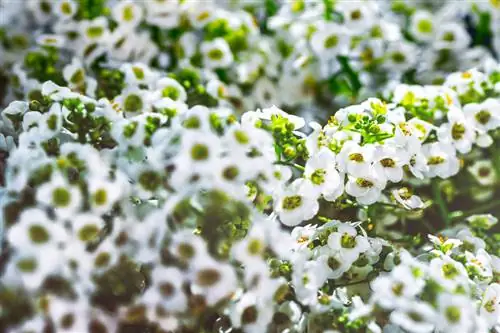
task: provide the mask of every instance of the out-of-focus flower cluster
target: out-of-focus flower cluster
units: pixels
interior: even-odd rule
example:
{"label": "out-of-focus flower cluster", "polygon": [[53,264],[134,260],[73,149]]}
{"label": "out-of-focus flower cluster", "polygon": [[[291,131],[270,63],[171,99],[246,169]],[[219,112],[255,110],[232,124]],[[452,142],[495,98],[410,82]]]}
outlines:
{"label": "out-of-focus flower cluster", "polygon": [[[174,332],[327,333],[432,332],[494,333],[500,331],[500,236],[497,220],[500,177],[500,66],[493,59],[498,49],[500,14],[497,3],[430,1],[218,1],[176,1],[32,0],[21,6],[0,0],[1,18],[0,48],[4,106],[0,113],[0,203],[3,213],[0,225],[0,332]],[[349,100],[352,105],[333,109]]]}
{"label": "out-of-focus flower cluster", "polygon": [[500,50],[500,12],[496,1],[334,1],[330,0],[316,1],[204,1],[202,7],[198,1],[30,0],[23,6],[16,6],[14,0],[1,0],[3,14],[0,23],[0,49],[4,75],[12,79],[7,89],[8,100],[16,99],[13,93],[18,86],[25,95],[47,80],[66,85],[78,86],[90,95],[119,94],[123,85],[124,76],[116,71],[123,62],[140,63],[174,73],[186,69],[196,69],[212,95],[228,101],[241,111],[274,105],[296,112],[313,111],[322,117],[326,115],[325,109],[367,98],[394,88],[399,82],[414,84],[442,83],[447,74],[490,63]]}

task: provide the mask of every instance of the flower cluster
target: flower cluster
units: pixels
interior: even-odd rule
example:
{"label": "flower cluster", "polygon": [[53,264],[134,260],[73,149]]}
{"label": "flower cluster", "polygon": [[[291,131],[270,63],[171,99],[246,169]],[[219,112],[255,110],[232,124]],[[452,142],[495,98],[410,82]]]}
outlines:
{"label": "flower cluster", "polygon": [[99,332],[398,333],[500,333],[500,234],[498,230],[500,171],[500,65],[492,59],[498,51],[500,13],[496,1],[293,1],[189,1],[28,0],[25,6],[14,6],[7,0],[0,0],[0,83],[0,135],[0,332]]}

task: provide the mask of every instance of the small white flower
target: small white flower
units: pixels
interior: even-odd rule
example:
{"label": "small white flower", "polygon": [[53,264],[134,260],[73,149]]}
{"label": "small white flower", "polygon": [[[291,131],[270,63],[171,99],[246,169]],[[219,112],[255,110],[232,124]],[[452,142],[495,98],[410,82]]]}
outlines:
{"label": "small white flower", "polygon": [[474,309],[468,297],[461,295],[456,295],[443,293],[438,296],[438,317],[436,321],[436,328],[442,332],[447,332],[466,333],[471,332],[471,330],[474,325]]}
{"label": "small white flower", "polygon": [[188,303],[186,295],[182,289],[185,281],[185,273],[175,267],[166,267],[156,266],[151,273],[151,285],[142,297],[145,303],[154,306],[161,303],[161,307],[167,311],[172,312],[184,312],[187,308]]}
{"label": "small white flower", "polygon": [[282,223],[288,226],[294,226],[299,224],[314,217],[319,209],[319,205],[317,201],[312,184],[304,179],[297,179],[292,184],[277,192],[274,197],[275,202],[274,205],[274,210],[278,215]]}
{"label": "small white flower", "polygon": [[338,226],[337,231],[330,234],[328,238],[328,247],[334,251],[334,252],[338,252],[340,257],[342,261],[346,261],[352,263],[357,260],[360,254],[368,250],[369,246],[369,243],[366,237],[359,235],[354,227],[348,224],[342,224]]}
{"label": "small white flower", "polygon": [[232,266],[228,264],[218,262],[208,257],[203,260],[198,261],[196,266],[192,270],[189,275],[192,283],[192,291],[197,294],[200,294],[204,296],[208,305],[214,305],[224,298],[229,297],[236,291],[237,285],[237,280],[235,272]]}
{"label": "small white flower", "polygon": [[439,142],[434,142],[436,143],[424,144],[422,147],[423,154],[426,156],[429,169],[426,173],[426,177],[435,177],[437,176],[443,179],[450,177],[458,173],[460,167],[460,163],[456,155],[455,149],[451,145]]}
{"label": "small white flower", "polygon": [[453,107],[448,110],[447,114],[448,122],[441,125],[437,133],[440,141],[446,143],[451,143],[459,152],[464,154],[470,152],[476,135],[474,129],[471,124],[466,118],[463,112],[457,108]]}
{"label": "small white flower", "polygon": [[481,304],[480,310],[480,315],[485,318],[490,328],[495,325],[500,324],[500,284],[494,283],[489,285],[485,291],[483,297]]}
{"label": "small white flower", "polygon": [[76,186],[69,184],[61,175],[57,174],[52,177],[51,182],[41,185],[37,191],[36,196],[37,201],[54,208],[57,215],[62,218],[69,218],[80,209],[82,202],[82,195],[80,189]]}
{"label": "small white flower", "polygon": [[479,133],[485,133],[500,126],[500,103],[494,99],[490,98],[480,104],[476,103],[469,103],[464,106],[464,112],[468,120],[475,128]]}
{"label": "small white flower", "polygon": [[328,201],[333,201],[339,197],[343,192],[343,178],[335,168],[336,162],[335,154],[327,148],[323,147],[314,155],[309,158],[305,166],[304,177],[310,180],[318,196],[321,195]]}
{"label": "small white flower", "polygon": [[427,42],[431,41],[434,37],[435,25],[434,27],[435,19],[433,14],[427,11],[423,10],[417,10],[411,17],[409,31],[417,40]]}
{"label": "small white flower", "polygon": [[490,214],[477,214],[475,215],[469,216],[466,220],[472,227],[484,229],[489,229],[493,226],[498,222],[498,219],[494,216]]}
{"label": "small white flower", "polygon": [[340,170],[349,174],[355,177],[357,176],[362,177],[370,174],[372,168],[371,164],[374,157],[375,149],[373,145],[369,145],[361,146],[353,141],[348,141],[343,145],[342,149],[337,157],[337,162]]}
{"label": "small white flower", "polygon": [[143,16],[143,10],[141,6],[137,4],[130,0],[124,0],[126,1],[121,1],[115,4],[112,9],[112,16],[116,22],[120,25],[125,26],[132,28],[136,27],[141,21]]}
{"label": "small white flower", "polygon": [[413,301],[405,304],[400,308],[392,312],[390,316],[391,322],[399,326],[408,332],[415,333],[430,333],[434,331],[434,324],[436,313],[434,309],[426,303],[417,301]]}
{"label": "small white flower", "polygon": [[226,68],[230,66],[234,61],[232,53],[227,42],[221,38],[217,38],[212,41],[206,41],[201,44],[201,51],[203,55],[204,63],[206,67],[211,69],[218,68]]}
{"label": "small white flower", "polygon": [[386,181],[370,170],[369,173],[362,176],[356,177],[349,175],[347,183],[345,189],[346,193],[356,198],[358,202],[364,205],[369,205],[374,203],[378,201],[382,195],[382,191],[386,185]]}

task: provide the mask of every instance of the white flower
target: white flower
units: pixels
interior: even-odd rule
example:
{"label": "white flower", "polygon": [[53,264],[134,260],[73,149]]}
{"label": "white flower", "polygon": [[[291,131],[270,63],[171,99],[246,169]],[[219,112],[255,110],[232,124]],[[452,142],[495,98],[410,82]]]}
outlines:
{"label": "white flower", "polygon": [[201,44],[201,51],[203,55],[204,63],[206,67],[211,69],[218,68],[226,68],[230,66],[234,61],[232,53],[227,42],[221,38],[217,38],[212,41],[206,41]]}
{"label": "white flower", "polygon": [[417,40],[427,42],[433,40],[435,27],[434,28],[435,19],[432,13],[424,10],[417,9],[416,13],[413,13],[410,20],[410,24],[409,31]]}
{"label": "white flower", "polygon": [[480,160],[474,161],[472,165],[467,168],[467,169],[472,175],[479,184],[483,186],[490,186],[494,185],[497,181],[497,177],[492,161],[488,159],[489,160]]}
{"label": "white flower", "polygon": [[455,149],[451,145],[439,142],[424,144],[422,147],[423,154],[426,156],[429,169],[426,173],[426,176],[431,178],[437,176],[443,179],[450,177],[458,173],[460,167],[460,163],[456,155]]}
{"label": "white flower", "polygon": [[65,230],[60,224],[50,220],[43,210],[36,208],[31,208],[23,211],[17,223],[8,229],[7,235],[10,245],[17,249],[19,251],[27,251],[31,250],[40,251],[45,247],[49,247],[57,245],[66,240],[68,236]]}
{"label": "white flower", "polygon": [[53,175],[51,181],[40,186],[37,191],[36,196],[37,201],[54,208],[57,215],[62,218],[69,218],[80,209],[82,202],[82,195],[80,189],[76,186],[70,184],[59,174]]}
{"label": "white flower", "polygon": [[401,204],[404,208],[410,210],[419,209],[424,207],[424,205],[422,201],[419,196],[412,194],[408,188],[404,187],[403,187],[399,189],[392,190],[391,193],[396,201]]}
{"label": "white flower", "polygon": [[192,283],[192,291],[196,294],[200,294],[204,296],[208,305],[214,305],[224,298],[231,296],[232,293],[236,291],[237,285],[237,280],[236,275],[232,266],[228,264],[218,262],[208,257],[203,260],[198,261],[196,265],[191,271],[189,275]]}
{"label": "white flower", "polygon": [[344,27],[333,23],[329,23],[319,29],[312,35],[311,40],[311,46],[314,52],[321,58],[325,60],[334,59],[337,55],[341,54],[345,54],[348,50],[348,37],[347,32]]}
{"label": "white flower", "polygon": [[437,49],[447,49],[460,51],[466,49],[470,42],[470,36],[462,25],[456,22],[449,22],[438,26],[437,27],[433,44]]}
{"label": "white flower", "polygon": [[278,215],[282,223],[288,226],[294,226],[299,224],[314,217],[318,211],[319,207],[312,184],[304,179],[297,179],[292,184],[277,192],[274,197],[275,202],[274,205],[274,210]]}
{"label": "white flower", "polygon": [[434,309],[426,303],[417,301],[412,301],[405,304],[400,308],[394,311],[390,315],[391,322],[399,326],[408,332],[415,333],[430,333],[434,331],[434,324],[436,313]]}
{"label": "white flower", "polygon": [[187,94],[183,86],[177,81],[171,78],[166,77],[159,79],[156,83],[156,88],[162,98],[169,98],[174,101],[186,102],[187,98]]}
{"label": "white flower", "polygon": [[490,214],[477,214],[475,215],[469,216],[466,220],[472,227],[484,229],[489,229],[493,226],[498,222],[498,219],[494,216]]}
{"label": "white flower", "polygon": [[309,158],[305,166],[304,177],[310,180],[317,195],[323,195],[324,198],[329,201],[333,201],[339,197],[343,192],[343,176],[341,176],[335,167],[336,165],[336,158],[334,153],[330,150],[328,148],[322,147],[318,152]]}
{"label": "white flower", "polygon": [[231,323],[237,328],[242,328],[243,332],[254,333],[259,333],[266,330],[273,317],[273,310],[270,306],[271,303],[263,302],[256,293],[250,292],[246,292],[230,310],[229,315],[231,319]]}
{"label": "white flower", "polygon": [[396,183],[402,180],[403,176],[403,165],[407,164],[409,158],[404,150],[389,146],[379,146],[374,155],[373,168],[374,172],[380,177]]}
{"label": "white flower", "polygon": [[497,128],[500,126],[500,103],[494,99],[490,98],[480,104],[476,103],[469,103],[464,106],[464,112],[468,121],[472,124],[479,133],[484,133]]}
{"label": "white flower", "polygon": [[375,149],[373,145],[368,145],[362,146],[352,141],[348,141],[343,145],[342,149],[337,157],[337,162],[340,170],[347,173],[355,177],[362,177],[370,174],[372,168],[371,164],[374,157]]}
{"label": "white flower", "polygon": [[474,325],[474,309],[468,297],[461,295],[455,295],[443,293],[438,296],[438,311],[439,309],[438,317],[436,321],[436,328],[441,332],[470,333],[472,328]]}
{"label": "white flower", "polygon": [[416,276],[413,270],[409,267],[403,264],[403,265],[396,266],[390,275],[383,275],[378,277],[371,283],[371,287],[374,292],[373,299],[382,307],[386,309],[393,309],[405,306],[408,302],[413,301],[415,296],[421,291],[424,286],[424,281],[420,276]]}
{"label": "white flower", "polygon": [[382,192],[386,185],[386,181],[370,170],[370,172],[362,176],[356,177],[349,175],[347,183],[345,189],[346,193],[350,195],[355,197],[358,202],[364,205],[368,205],[372,204],[376,202],[380,199]]}
{"label": "white flower", "polygon": [[494,283],[489,285],[485,291],[482,300],[480,310],[480,315],[485,318],[490,328],[495,325],[500,324],[500,284]]}
{"label": "white flower", "polygon": [[360,254],[368,250],[369,246],[369,243],[366,237],[359,235],[354,227],[348,224],[342,224],[338,226],[337,231],[330,234],[328,238],[328,247],[334,251],[339,253],[340,259],[347,262],[352,263],[357,260]]}
{"label": "white flower", "polygon": [[188,303],[187,301],[187,297],[182,288],[185,281],[185,275],[182,271],[175,267],[168,267],[156,266],[151,273],[151,285],[142,297],[145,303],[154,306],[159,303],[162,308],[169,312],[184,312],[187,308]]}
{"label": "white flower", "polygon": [[451,107],[447,113],[448,122],[442,124],[437,133],[440,141],[444,143],[451,143],[459,152],[464,154],[470,152],[476,135],[474,128],[459,108]]}
{"label": "white flower", "polygon": [[459,286],[462,287],[467,287],[468,277],[467,272],[465,268],[461,263],[454,260],[447,256],[443,256],[442,258],[434,258],[430,263],[430,276],[437,282],[441,284],[443,288],[452,291]]}
{"label": "white flower", "polygon": [[137,26],[141,22],[143,15],[143,10],[141,6],[135,3],[130,0],[124,0],[126,1],[121,1],[115,4],[112,9],[112,16],[119,25],[126,26],[129,28],[133,28]]}

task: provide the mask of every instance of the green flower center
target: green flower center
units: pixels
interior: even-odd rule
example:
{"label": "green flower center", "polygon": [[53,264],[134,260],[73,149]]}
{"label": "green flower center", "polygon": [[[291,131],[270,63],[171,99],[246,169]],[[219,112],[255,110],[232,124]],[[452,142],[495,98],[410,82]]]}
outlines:
{"label": "green flower center", "polygon": [[221,279],[221,275],[220,274],[217,270],[213,269],[203,269],[205,270],[200,270],[197,275],[197,282],[200,286],[205,287],[209,287],[214,285]]}
{"label": "green flower center", "polygon": [[70,82],[74,84],[79,84],[83,82],[84,81],[85,75],[84,70],[80,68],[74,72],[70,79]]}
{"label": "green flower center", "polygon": [[16,265],[20,272],[29,273],[33,272],[37,269],[38,265],[37,261],[36,260],[32,258],[27,258],[29,259],[22,259],[18,261]]}
{"label": "green flower center", "polygon": [[461,316],[461,312],[459,307],[455,306],[450,306],[446,308],[445,313],[446,318],[452,323],[456,323],[460,321]]}
{"label": "green flower center", "polygon": [[107,252],[102,252],[97,255],[94,261],[94,265],[97,267],[104,267],[108,266],[111,260],[111,257],[109,253]]}
{"label": "green flower center", "polygon": [[185,243],[180,243],[177,248],[178,253],[181,258],[185,260],[187,260],[193,258],[195,254],[195,250],[192,245]]}
{"label": "green flower center", "polygon": [[328,49],[337,46],[339,39],[337,35],[331,35],[325,39],[324,43],[324,47]]}
{"label": "green flower center", "polygon": [[323,184],[325,180],[324,178],[326,173],[326,170],[322,169],[316,169],[311,175],[311,180],[314,184],[319,185]]}
{"label": "green flower center", "polygon": [[432,21],[428,20],[420,20],[417,25],[417,30],[422,33],[428,34],[432,32],[433,30],[433,25]]}
{"label": "green flower center", "polygon": [[206,145],[202,144],[195,144],[191,149],[191,157],[196,161],[200,161],[207,160],[209,156],[209,149]]}
{"label": "green flower center", "polygon": [[406,60],[406,56],[401,52],[394,52],[391,54],[391,58],[394,62],[395,63],[400,64],[405,62]]}
{"label": "green flower center", "polygon": [[140,96],[139,96],[135,94],[131,94],[126,97],[124,103],[124,109],[128,112],[136,112],[142,109],[143,107],[143,102]]}
{"label": "green flower center", "polygon": [[100,229],[97,225],[93,224],[88,224],[90,225],[86,225],[79,230],[78,235],[79,239],[84,242],[86,242],[90,241],[94,239],[99,235]]}
{"label": "green flower center", "polygon": [[451,42],[455,41],[455,35],[451,32],[446,32],[443,36],[443,40],[447,42]]}
{"label": "green flower center", "polygon": [[132,67],[132,70],[137,79],[142,80],[146,77],[145,76],[144,72],[141,68],[137,67]]}
{"label": "green flower center", "polygon": [[144,171],[139,177],[139,183],[147,190],[153,192],[159,187],[162,181],[161,177],[157,172],[153,171]]}
{"label": "green flower center", "polygon": [[134,18],[134,13],[133,6],[131,5],[127,6],[123,9],[123,16],[122,16],[125,21],[129,22],[133,20]]}
{"label": "green flower center", "polygon": [[357,178],[356,180],[356,184],[360,187],[365,188],[369,188],[373,187],[374,183],[368,180],[361,178]]}
{"label": "green flower center", "polygon": [[58,116],[54,114],[53,114],[49,116],[47,120],[47,125],[49,129],[53,131],[57,129],[57,124]]}
{"label": "green flower center", "polygon": [[286,210],[293,210],[301,206],[302,202],[302,197],[299,195],[292,195],[294,196],[289,196],[285,197],[282,204],[282,208]]}
{"label": "green flower center", "polygon": [[455,265],[451,263],[447,263],[442,266],[442,270],[444,277],[448,279],[452,279],[459,275],[459,272]]}
{"label": "green flower center", "polygon": [[237,131],[234,131],[234,136],[237,142],[241,144],[248,144],[250,140],[249,139],[248,135],[243,131],[239,130],[235,130]]}
{"label": "green flower center", "polygon": [[241,319],[242,324],[245,325],[253,323],[257,321],[258,315],[258,311],[256,307],[257,306],[250,306],[245,309],[242,314]]}
{"label": "green flower center", "polygon": [[356,241],[355,237],[348,234],[349,233],[344,233],[341,238],[341,245],[343,248],[347,248],[351,249],[355,247],[356,245]]}
{"label": "green flower center", "polygon": [[404,284],[402,283],[395,283],[392,287],[391,289],[395,296],[401,296],[403,293],[404,288]]}
{"label": "green flower center", "polygon": [[47,231],[46,228],[41,225],[31,225],[29,229],[29,236],[32,242],[38,244],[42,244],[48,242],[50,238],[50,236]]}
{"label": "green flower center", "polygon": [[440,156],[430,156],[427,162],[428,165],[436,165],[441,164],[445,162],[445,158],[444,158]]}
{"label": "green flower center", "polygon": [[465,130],[465,126],[462,124],[455,123],[452,127],[451,135],[454,140],[459,140],[464,136]]}
{"label": "green flower center", "polygon": [[217,49],[211,49],[207,54],[210,59],[217,60],[221,60],[223,58],[224,54],[221,50]]}
{"label": "green flower center", "polygon": [[493,298],[484,304],[484,308],[487,312],[491,313],[495,312],[496,308],[496,298]]}
{"label": "green flower center", "polygon": [[180,94],[179,90],[176,88],[172,86],[168,86],[162,89],[162,96],[165,97],[169,98],[175,101],[176,100],[179,98]]}
{"label": "green flower center", "polygon": [[94,203],[99,206],[101,206],[107,203],[107,193],[105,189],[99,189],[94,193],[92,198]]}
{"label": "green flower center", "polygon": [[259,239],[251,239],[249,243],[248,244],[248,252],[253,255],[257,255],[263,252],[264,247],[262,243]]}
{"label": "green flower center", "polygon": [[52,200],[55,206],[60,207],[65,207],[69,205],[71,197],[70,192],[66,189],[62,187],[58,187],[53,191],[52,196]]}
{"label": "green flower center", "polygon": [[98,38],[103,35],[104,31],[104,30],[102,27],[98,26],[92,26],[94,27],[89,27],[87,30],[87,35],[92,38]]}
{"label": "green flower center", "polygon": [[488,111],[486,110],[482,110],[477,113],[476,113],[475,117],[478,122],[483,125],[487,124],[491,118],[491,113]]}
{"label": "green flower center", "polygon": [[168,298],[172,296],[175,292],[175,288],[174,285],[168,282],[164,282],[166,283],[162,283],[159,285],[159,289],[162,296]]}
{"label": "green flower center", "polygon": [[327,265],[333,270],[334,270],[338,269],[341,265],[341,262],[334,257],[329,257],[327,261]]}
{"label": "green flower center", "polygon": [[364,158],[362,154],[358,153],[351,153],[349,156],[349,160],[360,163],[363,162],[364,162]]}
{"label": "green flower center", "polygon": [[65,15],[70,15],[72,13],[72,9],[70,3],[68,2],[63,2],[61,5],[60,9],[62,13],[67,14]]}
{"label": "green flower center", "polygon": [[239,169],[235,166],[229,166],[223,170],[223,177],[228,180],[234,180],[239,174]]}
{"label": "green flower center", "polygon": [[384,167],[388,168],[392,168],[396,166],[396,165],[395,161],[391,158],[385,158],[381,160],[380,159],[380,164]]}

